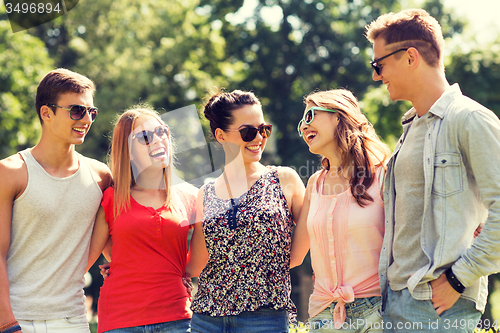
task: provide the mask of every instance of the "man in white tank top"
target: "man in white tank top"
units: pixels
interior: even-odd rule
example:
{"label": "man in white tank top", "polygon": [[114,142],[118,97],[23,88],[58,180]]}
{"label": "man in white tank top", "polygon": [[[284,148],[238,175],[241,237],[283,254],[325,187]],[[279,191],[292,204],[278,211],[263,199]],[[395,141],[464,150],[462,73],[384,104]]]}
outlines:
{"label": "man in white tank top", "polygon": [[42,136],[37,145],[0,161],[0,332],[52,332],[89,332],[83,293],[84,277],[87,267],[89,246],[94,220],[104,189],[110,185],[111,175],[107,166],[100,162],[84,157],[75,151],[75,145],[82,144],[97,114],[93,101],[94,83],[82,75],[63,69],[57,69],[48,73],[39,84],[36,97],[36,108],[42,127]]}

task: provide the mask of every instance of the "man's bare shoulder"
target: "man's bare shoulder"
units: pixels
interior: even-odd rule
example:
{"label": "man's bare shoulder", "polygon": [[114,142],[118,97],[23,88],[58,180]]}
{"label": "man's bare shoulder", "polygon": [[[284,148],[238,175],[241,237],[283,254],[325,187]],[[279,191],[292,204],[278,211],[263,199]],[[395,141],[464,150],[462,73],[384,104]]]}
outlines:
{"label": "man's bare shoulder", "polygon": [[90,167],[96,176],[97,181],[103,192],[107,187],[111,186],[112,181],[112,177],[111,172],[108,166],[105,164],[97,160],[90,158],[86,158],[88,162]]}
{"label": "man's bare shoulder", "polygon": [[0,160],[0,179],[2,179],[2,182],[0,182],[0,191],[1,191],[10,196],[14,195],[14,198],[19,196],[24,190],[27,184],[28,178],[27,168],[25,162],[20,155],[17,153],[4,159]]}

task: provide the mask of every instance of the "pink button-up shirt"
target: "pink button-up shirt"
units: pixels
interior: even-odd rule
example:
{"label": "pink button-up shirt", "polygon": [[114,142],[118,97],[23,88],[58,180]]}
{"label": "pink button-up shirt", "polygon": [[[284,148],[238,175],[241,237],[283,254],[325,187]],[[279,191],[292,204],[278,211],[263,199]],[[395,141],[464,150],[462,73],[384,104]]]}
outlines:
{"label": "pink button-up shirt", "polygon": [[374,200],[363,208],[358,205],[349,189],[338,195],[322,195],[323,185],[326,172],[320,171],[313,175],[316,185],[311,195],[309,212],[307,220],[307,227],[311,242],[310,251],[313,270],[315,274],[315,281],[314,290],[310,298],[308,315],[312,318],[328,307],[333,302],[338,302],[334,310],[334,321],[336,326],[342,325],[346,318],[345,303],[353,302],[355,298],[362,298],[374,296],[380,296],[380,289],[378,273],[378,267],[384,232],[384,210],[377,178],[368,191]]}

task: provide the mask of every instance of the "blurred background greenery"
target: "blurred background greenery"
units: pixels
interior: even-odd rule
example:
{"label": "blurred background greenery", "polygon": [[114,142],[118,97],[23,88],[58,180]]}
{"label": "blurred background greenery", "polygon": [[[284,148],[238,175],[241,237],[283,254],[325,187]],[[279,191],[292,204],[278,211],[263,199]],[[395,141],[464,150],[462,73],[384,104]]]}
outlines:
{"label": "blurred background greenery", "polygon": [[[67,14],[45,24],[16,33],[12,32],[4,6],[0,7],[0,159],[38,142],[40,126],[34,107],[36,87],[43,75],[51,69],[64,67],[86,75],[98,85],[94,103],[99,109],[99,115],[84,143],[76,149],[83,154],[105,162],[114,118],[118,113],[139,102],[148,102],[163,113],[193,104],[200,110],[205,95],[217,88],[253,90],[261,100],[268,121],[274,125],[272,137],[263,160],[265,164],[287,165],[295,168],[305,181],[319,166],[317,157],[310,154],[306,146],[296,133],[296,125],[303,112],[303,96],[317,89],[348,88],[359,98],[363,109],[381,137],[392,147],[401,133],[400,118],[409,105],[403,102],[391,102],[384,86],[372,80],[368,63],[372,58],[371,46],[364,36],[364,27],[381,14],[415,6],[414,2],[406,0],[254,0],[252,7],[242,0],[112,0],[82,1]],[[459,82],[463,92],[498,114],[500,110],[500,42],[498,36],[488,43],[478,44],[472,39],[458,38],[467,23],[439,0],[420,0],[418,6],[427,10],[441,23],[447,43],[445,62],[449,83]],[[292,270],[295,301],[299,309],[299,320],[307,318],[307,303],[311,288],[310,262],[307,258],[303,265]],[[490,297],[484,318],[500,319],[499,278],[493,275],[490,279]],[[182,164],[181,175],[187,178],[196,178],[188,162]],[[87,289],[97,298],[100,282],[94,271],[96,287]],[[202,119],[204,131],[208,134],[206,121]],[[190,160],[185,154],[181,160]]]}

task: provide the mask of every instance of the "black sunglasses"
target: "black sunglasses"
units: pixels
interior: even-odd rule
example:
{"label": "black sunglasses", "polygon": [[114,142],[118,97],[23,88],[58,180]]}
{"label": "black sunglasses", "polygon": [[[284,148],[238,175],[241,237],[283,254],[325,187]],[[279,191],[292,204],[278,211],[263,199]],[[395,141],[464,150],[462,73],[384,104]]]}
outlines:
{"label": "black sunglasses", "polygon": [[169,135],[169,130],[168,126],[164,125],[162,125],[157,127],[152,131],[148,130],[144,130],[136,133],[133,135],[132,139],[137,139],[138,142],[143,145],[148,145],[153,142],[154,138],[154,134],[156,134],[160,139],[164,137]]}
{"label": "black sunglasses", "polygon": [[248,142],[250,142],[255,139],[257,133],[261,133],[260,134],[263,138],[267,138],[271,135],[272,129],[272,125],[268,124],[261,124],[258,128],[247,125],[245,125],[239,129],[236,130],[232,130],[228,129],[224,131],[239,131],[241,137],[243,141]]}
{"label": "black sunglasses", "polygon": [[377,63],[384,59],[401,51],[406,51],[409,49],[407,48],[401,48],[389,54],[374,60],[370,62],[371,67],[374,69],[378,76],[379,75],[380,75],[382,68],[379,67]]}
{"label": "black sunglasses", "polygon": [[300,128],[303,122],[308,125],[309,124],[314,120],[314,115],[315,111],[321,111],[332,112],[334,113],[339,111],[337,110],[328,109],[316,106],[312,106],[304,113],[303,117],[299,122],[297,128],[297,130],[301,138],[303,134]]}
{"label": "black sunglasses", "polygon": [[48,104],[46,105],[50,107],[50,106],[64,109],[70,111],[70,118],[73,120],[81,120],[85,115],[88,112],[93,123],[96,118],[98,113],[98,109],[95,107],[88,107],[81,105],[72,105],[68,108],[60,106],[53,104]]}

